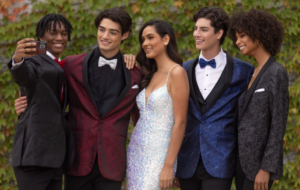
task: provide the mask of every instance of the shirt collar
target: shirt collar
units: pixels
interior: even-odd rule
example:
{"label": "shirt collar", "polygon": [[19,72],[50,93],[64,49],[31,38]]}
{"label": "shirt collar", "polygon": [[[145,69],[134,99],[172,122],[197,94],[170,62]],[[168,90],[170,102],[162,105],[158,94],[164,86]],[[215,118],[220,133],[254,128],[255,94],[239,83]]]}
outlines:
{"label": "shirt collar", "polygon": [[[221,47],[221,50],[219,54],[215,57],[212,59],[215,59],[216,64],[216,68],[223,64],[224,62],[225,59],[226,61],[226,55]],[[200,52],[199,61],[201,57],[202,58],[207,61],[211,61],[203,57],[202,52],[202,51]]]}
{"label": "shirt collar", "polygon": [[[54,61],[55,57],[53,54],[48,51],[46,51],[46,54],[51,58],[52,58]],[[59,61],[61,61],[60,57],[58,60]]]}

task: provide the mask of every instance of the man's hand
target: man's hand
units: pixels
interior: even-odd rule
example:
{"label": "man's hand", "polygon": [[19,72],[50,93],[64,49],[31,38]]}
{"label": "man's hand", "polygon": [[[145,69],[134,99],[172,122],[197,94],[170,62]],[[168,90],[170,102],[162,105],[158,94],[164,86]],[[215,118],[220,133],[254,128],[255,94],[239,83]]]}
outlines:
{"label": "man's hand", "polygon": [[178,178],[176,176],[173,181],[173,188],[180,188],[180,183]]}
{"label": "man's hand", "polygon": [[270,175],[271,174],[267,171],[260,169],[256,176],[255,180],[254,189],[255,190],[268,190],[268,186]]}
{"label": "man's hand", "polygon": [[16,64],[22,61],[23,57],[31,57],[36,55],[36,48],[30,48],[28,47],[32,47],[36,45],[36,43],[30,42],[28,41],[35,41],[35,39],[31,38],[28,38],[21,40],[17,43],[17,47],[13,58]]}
{"label": "man's hand", "polygon": [[126,68],[131,69],[135,66],[137,66],[136,60],[136,56],[131,54],[124,54],[124,61],[126,64]]}
{"label": "man's hand", "polygon": [[18,114],[16,115],[20,115],[19,116],[23,113],[27,106],[27,100],[26,96],[22,96],[22,98],[19,92],[19,98],[15,100],[15,105],[14,103],[16,113]]}

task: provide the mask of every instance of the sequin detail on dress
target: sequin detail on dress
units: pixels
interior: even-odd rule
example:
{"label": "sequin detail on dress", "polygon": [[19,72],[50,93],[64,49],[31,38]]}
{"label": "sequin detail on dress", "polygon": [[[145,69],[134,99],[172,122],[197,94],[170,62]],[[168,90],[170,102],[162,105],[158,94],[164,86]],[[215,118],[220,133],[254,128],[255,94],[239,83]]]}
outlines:
{"label": "sequin detail on dress", "polygon": [[[146,103],[145,88],[139,93],[136,99],[140,112],[140,117],[136,125],[131,137],[127,152],[127,190],[160,190],[159,177],[167,155],[172,131],[174,125],[173,102],[168,92],[167,83],[170,71],[176,64],[170,68],[165,85],[153,91],[149,96]],[[175,176],[177,161],[176,161],[173,167],[173,177]]]}

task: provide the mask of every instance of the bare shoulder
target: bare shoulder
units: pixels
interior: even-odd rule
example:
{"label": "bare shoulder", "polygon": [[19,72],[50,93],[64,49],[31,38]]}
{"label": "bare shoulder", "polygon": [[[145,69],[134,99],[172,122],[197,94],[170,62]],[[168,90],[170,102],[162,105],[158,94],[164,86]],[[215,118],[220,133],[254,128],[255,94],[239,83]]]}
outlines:
{"label": "bare shoulder", "polygon": [[175,78],[173,79],[180,78],[188,76],[187,75],[185,70],[182,66],[178,65],[176,66],[175,66],[171,69],[170,74],[170,78]]}

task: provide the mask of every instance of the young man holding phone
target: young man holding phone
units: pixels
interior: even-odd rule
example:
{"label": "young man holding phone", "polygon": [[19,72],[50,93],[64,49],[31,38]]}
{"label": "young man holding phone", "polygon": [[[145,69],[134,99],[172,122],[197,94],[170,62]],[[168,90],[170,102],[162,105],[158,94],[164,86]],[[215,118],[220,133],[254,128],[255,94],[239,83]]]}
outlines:
{"label": "young man holding phone", "polygon": [[9,69],[15,82],[20,86],[21,92],[25,93],[28,103],[27,108],[19,119],[16,127],[12,151],[12,164],[17,181],[18,186],[20,190],[60,190],[62,186],[63,167],[71,167],[74,152],[72,135],[67,123],[64,118],[63,114],[65,98],[63,91],[64,82],[63,77],[63,61],[60,60],[60,55],[65,48],[72,32],[72,26],[68,20],[61,15],[53,14],[48,14],[39,21],[36,28],[36,33],[37,41],[31,38],[24,39],[18,42],[16,50],[12,59],[8,64]]}
{"label": "young man holding phone", "polygon": [[[138,120],[139,114],[135,99],[139,91],[139,85],[141,77],[141,70],[138,66],[131,70],[126,69],[123,57],[120,51],[120,44],[127,38],[130,33],[132,25],[131,17],[123,10],[115,8],[105,10],[98,15],[95,20],[95,25],[97,29],[97,38],[98,46],[90,52],[84,54],[65,57],[66,63],[64,69],[64,77],[68,87],[67,91],[69,104],[69,108],[68,121],[74,135],[75,151],[74,162],[70,170],[65,170],[65,190],[91,190],[95,189],[112,190],[120,190],[122,182],[125,176],[126,166],[126,140],[128,127],[131,115],[134,123]],[[18,108],[25,109],[20,105]]]}

